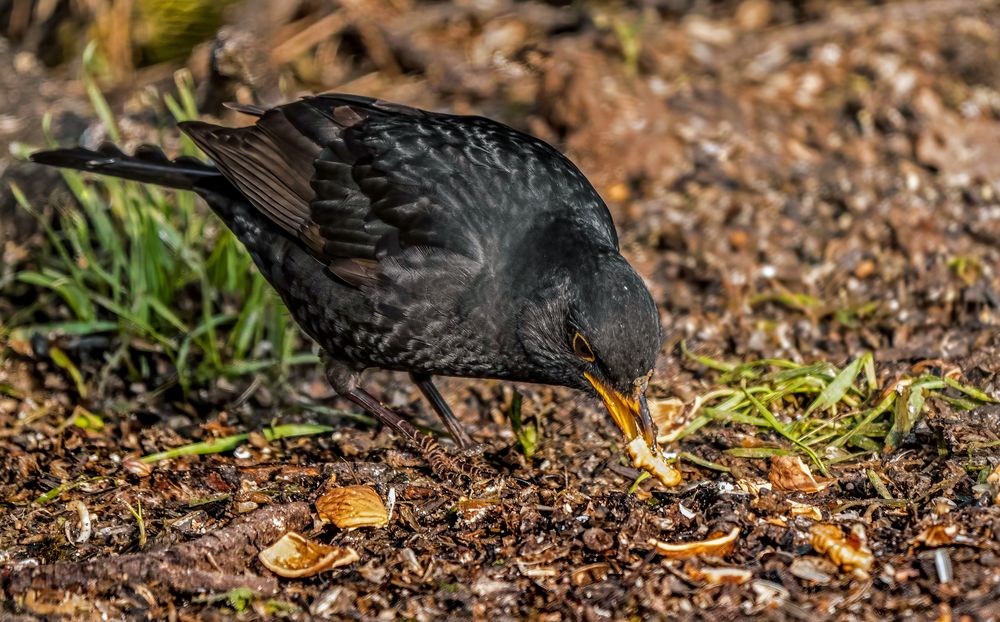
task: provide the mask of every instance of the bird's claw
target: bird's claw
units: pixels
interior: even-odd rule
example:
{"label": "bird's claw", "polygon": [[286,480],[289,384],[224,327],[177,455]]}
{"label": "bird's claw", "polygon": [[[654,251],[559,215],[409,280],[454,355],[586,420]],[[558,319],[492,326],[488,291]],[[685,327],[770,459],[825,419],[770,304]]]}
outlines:
{"label": "bird's claw", "polygon": [[454,479],[457,475],[474,481],[496,475],[495,471],[483,463],[478,459],[483,450],[482,446],[478,445],[468,449],[457,455],[450,455],[432,436],[424,435],[417,442],[417,446],[434,473],[447,479]]}
{"label": "bird's claw", "polygon": [[473,460],[481,459],[487,448],[487,445],[483,443],[476,443],[462,449],[461,450],[459,455],[464,458],[467,458]]}

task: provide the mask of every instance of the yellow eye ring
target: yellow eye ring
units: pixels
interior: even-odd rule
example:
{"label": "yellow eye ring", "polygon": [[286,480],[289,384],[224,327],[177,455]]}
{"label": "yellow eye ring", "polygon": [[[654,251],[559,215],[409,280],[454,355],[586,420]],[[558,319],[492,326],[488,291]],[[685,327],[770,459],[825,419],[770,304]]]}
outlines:
{"label": "yellow eye ring", "polygon": [[576,332],[572,341],[572,347],[574,352],[578,357],[586,362],[591,362],[595,361],[596,357],[588,341],[578,332]]}

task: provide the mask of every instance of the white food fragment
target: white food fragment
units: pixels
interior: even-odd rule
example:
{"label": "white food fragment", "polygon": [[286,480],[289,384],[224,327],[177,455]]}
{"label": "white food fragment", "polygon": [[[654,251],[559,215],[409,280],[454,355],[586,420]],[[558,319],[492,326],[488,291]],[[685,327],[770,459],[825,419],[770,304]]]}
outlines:
{"label": "white food fragment", "polygon": [[662,456],[657,456],[653,454],[643,438],[639,435],[627,444],[627,450],[634,466],[639,469],[647,471],[665,486],[670,487],[679,485],[682,480],[680,472],[674,467],[666,463]]}

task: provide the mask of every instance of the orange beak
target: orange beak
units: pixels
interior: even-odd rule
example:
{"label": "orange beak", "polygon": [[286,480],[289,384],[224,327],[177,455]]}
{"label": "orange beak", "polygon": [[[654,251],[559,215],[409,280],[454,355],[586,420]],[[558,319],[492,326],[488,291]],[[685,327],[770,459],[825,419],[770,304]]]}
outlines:
{"label": "orange beak", "polygon": [[656,451],[656,430],[651,418],[644,393],[641,388],[646,383],[637,383],[634,395],[627,396],[606,385],[588,372],[583,372],[586,378],[599,394],[603,401],[613,420],[625,437],[627,444],[641,434],[649,447]]}

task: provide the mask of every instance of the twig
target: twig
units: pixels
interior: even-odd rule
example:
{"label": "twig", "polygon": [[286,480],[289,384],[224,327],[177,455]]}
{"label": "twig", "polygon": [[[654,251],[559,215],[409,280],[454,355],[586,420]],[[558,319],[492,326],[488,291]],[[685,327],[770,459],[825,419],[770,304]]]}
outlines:
{"label": "twig", "polygon": [[0,567],[0,588],[10,596],[24,593],[29,589],[63,589],[82,586],[99,591],[111,590],[125,583],[141,583],[158,582],[178,592],[186,593],[221,592],[244,586],[265,595],[274,595],[279,587],[275,578],[244,574],[253,556],[287,532],[304,528],[310,521],[310,506],[304,502],[284,505],[271,505],[239,518],[227,526],[197,539],[157,551],[132,554],[74,563],[63,562],[22,569]]}

